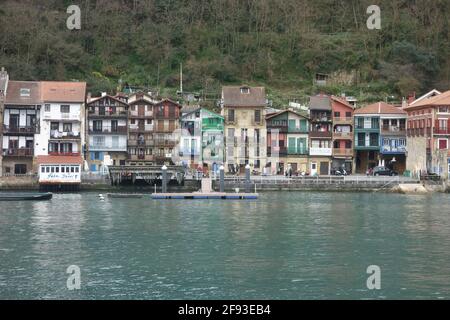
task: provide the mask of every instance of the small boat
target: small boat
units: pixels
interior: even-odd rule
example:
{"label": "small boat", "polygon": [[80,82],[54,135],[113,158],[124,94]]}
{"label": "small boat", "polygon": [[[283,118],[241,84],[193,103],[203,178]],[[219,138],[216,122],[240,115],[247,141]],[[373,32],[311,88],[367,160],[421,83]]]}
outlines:
{"label": "small boat", "polygon": [[52,199],[53,195],[52,193],[0,193],[0,201],[27,201],[32,200],[36,201],[41,200],[48,200]]}
{"label": "small boat", "polygon": [[141,194],[129,194],[113,193],[109,193],[106,195],[110,198],[141,198],[145,195]]}

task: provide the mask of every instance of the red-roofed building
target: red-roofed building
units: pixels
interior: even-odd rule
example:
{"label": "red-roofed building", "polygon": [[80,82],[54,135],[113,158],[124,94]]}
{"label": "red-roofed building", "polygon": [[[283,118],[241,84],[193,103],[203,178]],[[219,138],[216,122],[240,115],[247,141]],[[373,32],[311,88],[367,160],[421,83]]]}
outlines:
{"label": "red-roofed building", "polygon": [[354,107],[344,99],[333,96],[332,95],[331,100],[333,127],[332,138],[333,142],[332,163],[332,173],[339,170],[345,169],[348,174],[353,173],[353,152],[354,154],[353,145],[354,138],[353,131],[353,117]]}
{"label": "red-roofed building", "polygon": [[432,173],[438,174],[444,178],[448,178],[450,173],[450,91],[438,94],[436,93],[427,95],[407,106],[404,109],[408,114],[407,137],[408,135],[408,152],[407,169],[411,171],[413,175],[417,176],[421,174]]}
{"label": "red-roofed building", "polygon": [[383,102],[378,102],[359,109],[355,110],[354,114],[355,134],[355,160],[356,172],[363,173],[377,166],[385,166],[401,174],[405,171],[406,163],[406,112],[400,108]]}
{"label": "red-roofed building", "polygon": [[50,156],[37,156],[35,160],[38,168],[39,178],[39,184],[42,186],[51,186],[59,188],[63,187],[72,186],[77,189],[81,183],[81,175],[83,160],[81,156]]}

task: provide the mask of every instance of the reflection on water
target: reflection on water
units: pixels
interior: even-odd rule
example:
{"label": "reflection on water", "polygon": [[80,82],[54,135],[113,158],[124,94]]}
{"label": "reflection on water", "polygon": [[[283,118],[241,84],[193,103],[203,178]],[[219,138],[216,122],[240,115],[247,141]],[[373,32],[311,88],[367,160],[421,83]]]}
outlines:
{"label": "reflection on water", "polygon": [[[50,202],[2,202],[0,208],[0,299],[6,299],[253,299],[327,299],[427,298],[434,299],[450,298],[450,199],[448,195],[412,196],[387,194],[293,193],[264,193],[259,201],[155,201],[148,199],[107,199],[103,203],[93,193],[57,195]],[[380,265],[382,274],[382,291],[369,291],[366,286],[366,268],[370,265]],[[66,289],[67,269],[71,264],[81,267],[81,290],[71,291]]]}

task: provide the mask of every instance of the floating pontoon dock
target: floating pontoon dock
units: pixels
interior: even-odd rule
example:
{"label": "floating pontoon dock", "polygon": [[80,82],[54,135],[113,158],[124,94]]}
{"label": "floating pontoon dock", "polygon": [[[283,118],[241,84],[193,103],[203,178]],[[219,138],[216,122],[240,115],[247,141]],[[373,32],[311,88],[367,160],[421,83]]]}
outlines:
{"label": "floating pontoon dock", "polygon": [[227,193],[213,192],[211,193],[155,193],[151,195],[152,199],[157,200],[183,199],[191,199],[200,200],[211,199],[234,200],[254,200],[258,199],[258,194],[248,193]]}

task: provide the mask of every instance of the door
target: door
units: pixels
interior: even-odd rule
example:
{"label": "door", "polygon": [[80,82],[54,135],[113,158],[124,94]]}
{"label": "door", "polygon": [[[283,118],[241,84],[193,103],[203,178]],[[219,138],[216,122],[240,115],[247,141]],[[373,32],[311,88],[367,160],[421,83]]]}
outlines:
{"label": "door", "polygon": [[112,120],[111,123],[111,132],[117,132],[118,130],[118,121],[116,120]]}
{"label": "door", "polygon": [[145,115],[145,106],[143,105],[139,105],[138,108],[138,116],[140,117],[144,117]]}
{"label": "door", "polygon": [[139,131],[141,132],[145,131],[145,120],[139,120],[138,125]]}
{"label": "door", "polygon": [[329,173],[329,163],[327,162],[321,162],[320,165],[320,175],[328,175]]}
{"label": "door", "polygon": [[310,169],[311,173],[310,171],[311,176],[313,176],[317,175],[317,163],[311,163],[311,169],[310,167],[311,171]]}
{"label": "door", "polygon": [[10,114],[9,119],[9,125],[10,129],[15,129],[19,128],[19,122],[20,116],[17,114]]}
{"label": "door", "polygon": [[292,167],[292,172],[295,173],[299,170],[298,169],[297,163],[290,163],[291,169]]}
{"label": "door", "polygon": [[439,149],[442,150],[447,149],[447,139],[443,139],[439,140]]}
{"label": "door", "polygon": [[15,164],[14,174],[26,174],[27,172],[27,165],[25,164]]}

